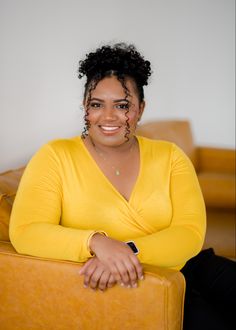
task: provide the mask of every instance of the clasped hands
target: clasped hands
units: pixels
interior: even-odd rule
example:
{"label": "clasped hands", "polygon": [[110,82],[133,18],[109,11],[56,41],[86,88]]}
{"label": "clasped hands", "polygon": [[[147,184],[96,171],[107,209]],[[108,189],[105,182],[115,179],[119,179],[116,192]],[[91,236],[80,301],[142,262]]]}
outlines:
{"label": "clasped hands", "polygon": [[102,291],[112,287],[117,283],[128,288],[133,288],[137,287],[138,280],[143,280],[143,272],[142,267],[137,257],[126,243],[110,238],[98,233],[97,233],[90,239],[90,248],[95,254],[95,256],[87,261],[82,267],[79,272],[80,275],[84,275],[84,287],[89,287],[95,290],[98,288]]}

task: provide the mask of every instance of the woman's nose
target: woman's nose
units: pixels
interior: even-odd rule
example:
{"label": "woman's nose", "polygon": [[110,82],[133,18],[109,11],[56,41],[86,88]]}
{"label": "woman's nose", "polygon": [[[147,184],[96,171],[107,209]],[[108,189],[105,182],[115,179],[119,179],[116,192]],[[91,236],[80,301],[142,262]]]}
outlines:
{"label": "woman's nose", "polygon": [[116,118],[117,114],[116,116],[116,112],[114,108],[110,106],[106,106],[108,107],[105,107],[103,112],[104,118],[108,119],[112,119]]}

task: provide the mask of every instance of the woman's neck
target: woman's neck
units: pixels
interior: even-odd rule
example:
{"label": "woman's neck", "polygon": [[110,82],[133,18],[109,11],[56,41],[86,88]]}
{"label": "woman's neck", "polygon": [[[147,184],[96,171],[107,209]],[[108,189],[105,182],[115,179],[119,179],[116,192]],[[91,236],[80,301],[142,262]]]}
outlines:
{"label": "woman's neck", "polygon": [[121,155],[131,151],[135,148],[137,144],[137,140],[135,136],[133,136],[127,141],[119,145],[109,146],[101,144],[98,142],[93,140],[91,136],[88,135],[85,139],[85,143],[96,150],[98,152],[100,152],[104,154],[117,154]]}

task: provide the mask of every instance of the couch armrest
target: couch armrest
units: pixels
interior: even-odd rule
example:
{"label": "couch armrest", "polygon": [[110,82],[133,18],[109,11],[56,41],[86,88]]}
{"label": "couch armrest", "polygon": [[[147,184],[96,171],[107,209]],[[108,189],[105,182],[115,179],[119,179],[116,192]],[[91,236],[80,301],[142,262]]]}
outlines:
{"label": "couch armrest", "polygon": [[229,174],[234,174],[235,176],[235,150],[233,149],[217,148],[209,147],[205,147],[197,146],[199,147],[196,147],[197,167],[198,172],[213,172]]}
{"label": "couch armrest", "polygon": [[0,242],[0,325],[5,330],[13,330],[20,329],[29,330],[68,329],[73,330],[81,329],[86,330],[93,329],[102,330],[139,329],[146,330],[159,329],[178,330],[182,329],[182,323],[185,283],[183,275],[176,271],[160,269],[152,266],[144,265],[145,278],[136,289],[127,289],[117,285],[104,292],[95,291],[83,288],[83,278],[77,274],[82,264],[66,261],[51,260],[18,254],[9,242]]}

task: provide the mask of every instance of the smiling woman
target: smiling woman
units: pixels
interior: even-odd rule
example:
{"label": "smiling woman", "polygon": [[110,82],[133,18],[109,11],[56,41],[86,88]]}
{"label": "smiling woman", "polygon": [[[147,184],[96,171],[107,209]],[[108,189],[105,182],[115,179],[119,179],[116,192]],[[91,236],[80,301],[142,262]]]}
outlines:
{"label": "smiling woman", "polygon": [[[26,169],[19,187],[12,211],[10,226],[10,239],[18,252],[38,256],[84,262],[80,275],[84,277],[84,285],[93,289],[105,290],[117,284],[134,289],[144,277],[142,264],[148,264],[166,268],[181,270],[188,260],[198,254],[203,245],[206,223],[204,203],[197,177],[192,164],[186,155],[174,143],[150,140],[135,134],[136,126],[142,115],[145,107],[143,86],[147,85],[151,71],[150,62],[144,59],[133,45],[117,44],[113,46],[104,46],[88,54],[79,67],[79,78],[86,77],[84,97],[84,111],[85,127],[81,137],[51,141],[42,147],[31,160]],[[195,318],[189,313],[191,325],[185,329],[194,329]]]}

